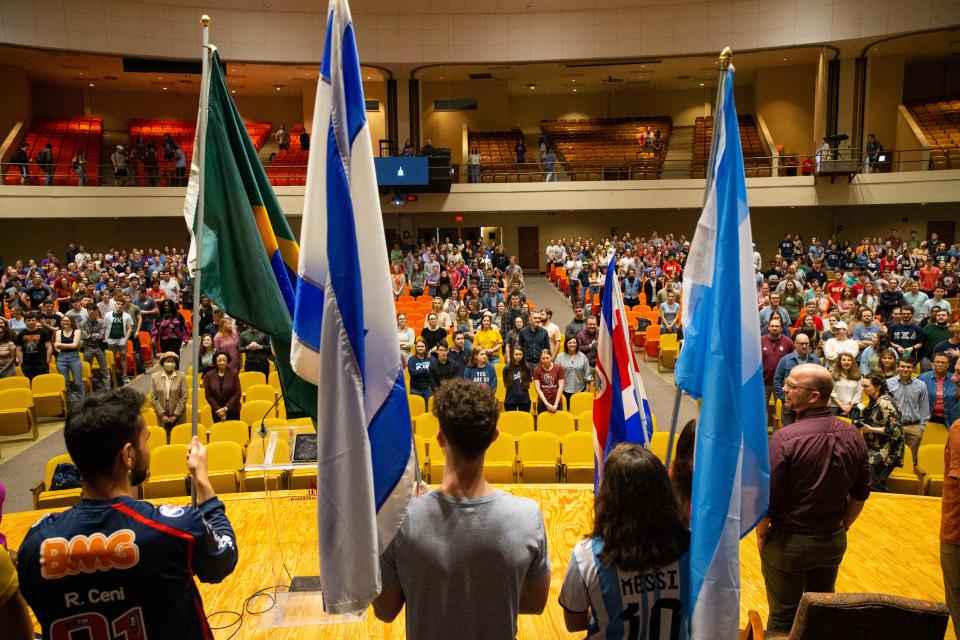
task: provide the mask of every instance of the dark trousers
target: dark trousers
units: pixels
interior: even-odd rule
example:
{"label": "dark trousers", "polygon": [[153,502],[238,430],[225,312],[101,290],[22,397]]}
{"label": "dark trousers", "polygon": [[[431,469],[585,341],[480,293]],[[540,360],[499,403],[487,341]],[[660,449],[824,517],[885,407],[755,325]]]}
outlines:
{"label": "dark trousers", "polygon": [[886,485],[886,481],[891,474],[894,467],[881,462],[882,463],[875,463],[871,465],[871,488],[873,491],[884,492],[890,492]]}
{"label": "dark trousers", "polygon": [[50,373],[49,366],[43,366],[43,365],[34,367],[29,365],[21,364],[21,368],[23,375],[31,381],[36,377],[40,375]]}
{"label": "dark trousers", "polygon": [[504,411],[514,411],[529,412],[531,407],[531,401],[525,401],[527,402],[509,403],[504,402]]}
{"label": "dark trousers", "polygon": [[945,590],[945,599],[952,619],[956,637],[960,639],[960,546],[942,542],[940,542],[940,559]]}
{"label": "dark trousers", "polygon": [[260,361],[251,361],[248,357],[244,367],[244,371],[255,371],[263,373],[266,378],[269,378],[270,367],[269,366],[269,360],[265,359]]}
{"label": "dark trousers", "polygon": [[802,595],[806,592],[834,592],[838,569],[847,546],[846,531],[842,528],[832,533],[817,535],[805,535],[776,530],[774,525],[769,532],[767,542],[760,553],[762,574],[764,578],[770,612],[766,628],[789,633]]}

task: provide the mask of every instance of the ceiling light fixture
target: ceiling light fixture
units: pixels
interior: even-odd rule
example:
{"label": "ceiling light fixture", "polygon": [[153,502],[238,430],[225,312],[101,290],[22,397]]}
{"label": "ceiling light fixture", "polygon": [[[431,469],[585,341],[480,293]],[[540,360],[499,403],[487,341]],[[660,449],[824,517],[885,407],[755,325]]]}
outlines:
{"label": "ceiling light fixture", "polygon": [[701,87],[705,86],[705,83],[701,83],[703,82],[699,83],[700,88]]}
{"label": "ceiling light fixture", "polygon": [[88,83],[90,84],[87,86],[92,87],[96,86],[94,84],[94,83]]}
{"label": "ceiling light fixture", "polygon": [[573,88],[572,91],[572,92],[576,92],[578,91],[577,88]]}
{"label": "ceiling light fixture", "polygon": [[232,94],[235,94],[236,92],[235,88],[234,90],[233,88],[231,91]]}
{"label": "ceiling light fixture", "polygon": [[783,56],[782,61],[786,61],[789,59],[785,57],[784,58]]}
{"label": "ceiling light fixture", "polygon": [[162,87],[162,90],[166,91],[167,89],[168,91],[168,87]]}

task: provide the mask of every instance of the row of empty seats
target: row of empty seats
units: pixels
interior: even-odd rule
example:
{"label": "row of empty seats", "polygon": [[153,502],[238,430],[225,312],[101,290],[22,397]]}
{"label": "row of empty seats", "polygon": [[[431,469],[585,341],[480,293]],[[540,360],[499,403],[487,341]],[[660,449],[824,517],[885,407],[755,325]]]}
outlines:
{"label": "row of empty seats", "polygon": [[270,164],[266,169],[267,175],[271,184],[275,186],[302,186],[306,184],[306,179],[309,151],[303,149],[300,143],[300,134],[304,132],[303,124],[295,124],[289,132],[289,150],[279,150],[272,159]]}
{"label": "row of empty seats", "polygon": [[[575,180],[634,179],[654,179],[660,177],[660,170],[672,130],[672,119],[666,116],[565,120],[541,120],[541,128],[548,140],[556,147],[559,159],[569,164],[565,169]],[[652,147],[638,144],[641,136],[653,135],[659,129],[662,148],[659,154]]]}
{"label": "row of empty seats", "polygon": [[[749,114],[740,114],[738,119],[741,149],[744,160],[746,177],[768,177],[772,176],[771,159],[763,146],[760,136],[759,129],[753,116]],[[703,178],[706,174],[706,164],[709,159],[713,133],[713,116],[696,117],[694,128],[693,157],[691,177],[696,178]]]}
{"label": "row of empty seats", "polygon": [[[187,167],[190,167],[196,131],[196,120],[130,119],[128,131],[131,146],[135,143],[141,137],[147,142],[152,141],[157,146],[161,175],[169,176],[175,172],[175,161],[163,158],[163,138],[169,134],[184,153]],[[245,127],[257,152],[269,138],[272,127],[271,123],[245,122]],[[142,164],[138,163],[137,172],[140,186],[146,186],[148,182],[147,174]]]}
{"label": "row of empty seats", "polygon": [[930,161],[929,168],[933,170],[950,169],[960,165],[960,99],[944,99],[933,101],[917,102],[906,105],[922,130],[927,142],[933,147],[930,152]]}
{"label": "row of empty seats", "polygon": [[[77,151],[81,149],[85,151],[87,161],[86,170],[86,185],[95,186],[99,183],[103,121],[98,117],[71,117],[59,119],[41,120],[32,122],[29,130],[23,140],[28,146],[27,153],[30,159],[34,160],[47,144],[51,144],[55,168],[53,185],[74,186],[79,185],[77,172],[72,168],[72,160]],[[44,184],[44,173],[38,164],[31,163],[29,167],[30,184]],[[19,168],[11,166],[7,168],[4,177],[4,185],[18,185],[20,180]]]}

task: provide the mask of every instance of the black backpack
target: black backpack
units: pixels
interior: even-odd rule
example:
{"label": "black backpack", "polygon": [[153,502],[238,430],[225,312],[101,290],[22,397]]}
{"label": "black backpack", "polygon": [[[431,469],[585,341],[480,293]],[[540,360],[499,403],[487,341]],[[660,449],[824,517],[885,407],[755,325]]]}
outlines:
{"label": "black backpack", "polygon": [[83,485],[80,473],[77,467],[71,463],[59,463],[56,467],[51,480],[50,491],[79,488]]}

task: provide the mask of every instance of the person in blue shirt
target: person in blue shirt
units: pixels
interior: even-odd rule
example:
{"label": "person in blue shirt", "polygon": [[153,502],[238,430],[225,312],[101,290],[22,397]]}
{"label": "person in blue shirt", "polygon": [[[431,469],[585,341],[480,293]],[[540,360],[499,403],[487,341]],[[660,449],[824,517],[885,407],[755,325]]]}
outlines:
{"label": "person in blue shirt", "polygon": [[418,337],[415,342],[415,353],[407,360],[407,367],[410,378],[410,394],[422,397],[426,403],[433,394],[433,386],[429,371],[431,360],[427,352],[427,344],[423,337]]}
{"label": "person in blue shirt", "polygon": [[559,603],[564,611],[564,622],[568,631],[587,631],[587,638],[626,638],[648,640],[667,638],[686,639],[688,625],[681,602],[681,588],[691,536],[683,520],[665,467],[650,450],[634,443],[621,443],[611,451],[604,464],[596,507],[595,523],[592,534],[574,546],[559,596]]}
{"label": "person in blue shirt", "polygon": [[[783,402],[784,398],[783,386],[785,381],[794,367],[799,364],[810,363],[820,364],[820,360],[811,351],[810,337],[803,333],[798,333],[794,339],[794,350],[780,359],[774,374],[774,396]],[[789,409],[784,408],[782,412],[787,413]]]}
{"label": "person in blue shirt", "polygon": [[621,283],[623,298],[623,303],[627,308],[640,304],[639,299],[640,291],[643,283],[641,278],[638,277],[635,269],[630,268]]}
{"label": "person in blue shirt", "polygon": [[19,549],[18,574],[23,595],[35,613],[45,638],[105,638],[114,637],[200,640],[213,637],[194,578],[210,583],[219,583],[233,572],[238,558],[236,539],[222,502],[215,495],[208,476],[206,449],[195,436],[187,451],[187,466],[197,494],[198,507],[151,504],[133,499],[134,488],[146,479],[150,463],[149,432],[139,411],[145,397],[130,388],[90,395],[69,412],[63,434],[67,449],[83,480],[83,500],[65,512],[45,515],[29,532]]}
{"label": "person in blue shirt", "polygon": [[467,380],[488,385],[495,393],[498,385],[497,377],[494,366],[490,364],[486,350],[482,347],[476,347],[471,354],[468,365],[465,370],[464,376]]}
{"label": "person in blue shirt", "polygon": [[779,244],[779,251],[782,258],[789,262],[793,260],[795,246],[791,234],[787,233],[784,239]]}

